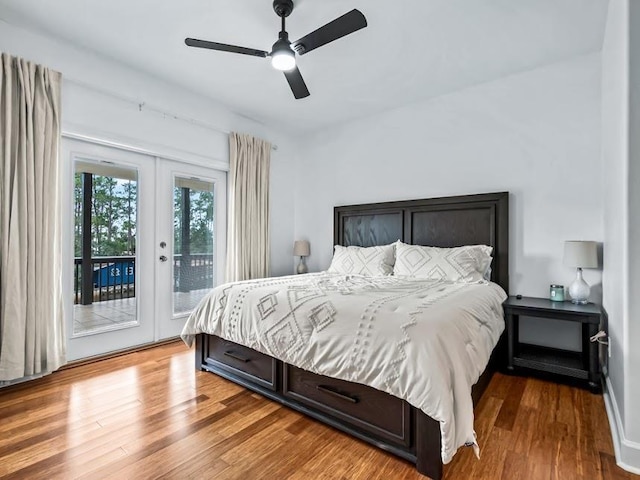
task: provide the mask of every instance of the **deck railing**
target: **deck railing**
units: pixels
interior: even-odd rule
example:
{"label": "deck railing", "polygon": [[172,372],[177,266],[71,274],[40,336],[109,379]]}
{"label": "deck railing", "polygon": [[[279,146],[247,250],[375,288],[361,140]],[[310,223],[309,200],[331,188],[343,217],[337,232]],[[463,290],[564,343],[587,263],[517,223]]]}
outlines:
{"label": "deck railing", "polygon": [[174,291],[185,292],[213,287],[214,267],[213,254],[191,254],[187,255],[175,254],[173,260],[173,269]]}
{"label": "deck railing", "polygon": [[94,302],[135,297],[135,256],[115,256],[111,257],[92,257],[91,262],[92,280],[90,284],[92,288],[84,293],[82,286],[82,258],[76,257],[74,261],[74,303],[90,304]]}
{"label": "deck railing", "polygon": [[[82,273],[82,258],[78,257],[74,258],[74,303],[87,305],[96,302],[135,297],[135,256],[114,256],[112,257],[92,257],[91,263],[93,279],[87,292],[83,292]],[[173,258],[173,291],[187,292],[199,289],[212,288],[213,284],[214,269],[213,254],[196,254],[184,255],[176,254]]]}

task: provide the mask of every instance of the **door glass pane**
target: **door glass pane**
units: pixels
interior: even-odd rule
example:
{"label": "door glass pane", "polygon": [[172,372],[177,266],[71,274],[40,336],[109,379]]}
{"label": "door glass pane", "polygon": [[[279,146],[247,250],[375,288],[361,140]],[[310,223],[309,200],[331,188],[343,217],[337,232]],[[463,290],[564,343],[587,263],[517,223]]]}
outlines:
{"label": "door glass pane", "polygon": [[74,310],[73,335],[102,332],[137,325],[136,289],[137,195],[137,171],[108,165],[77,162],[74,183]]}
{"label": "door glass pane", "polygon": [[175,177],[174,182],[174,247],[173,270],[173,315],[182,315],[190,312],[213,286],[214,268],[214,184],[199,179]]}

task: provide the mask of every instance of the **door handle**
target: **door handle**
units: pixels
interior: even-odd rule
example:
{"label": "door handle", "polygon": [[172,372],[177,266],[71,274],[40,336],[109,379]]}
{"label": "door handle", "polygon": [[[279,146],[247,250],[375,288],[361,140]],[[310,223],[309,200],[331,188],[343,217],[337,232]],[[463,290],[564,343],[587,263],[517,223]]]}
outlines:
{"label": "door handle", "polygon": [[357,397],[352,396],[339,392],[332,388],[328,386],[320,385],[316,385],[317,390],[333,396],[338,398],[355,404],[359,401]]}
{"label": "door handle", "polygon": [[159,259],[161,262],[165,262],[167,261],[167,257],[165,255],[161,255],[159,258]]}
{"label": "door handle", "polygon": [[250,361],[250,359],[248,358],[235,353],[236,352],[230,351],[226,351],[225,350],[224,355],[245,363]]}

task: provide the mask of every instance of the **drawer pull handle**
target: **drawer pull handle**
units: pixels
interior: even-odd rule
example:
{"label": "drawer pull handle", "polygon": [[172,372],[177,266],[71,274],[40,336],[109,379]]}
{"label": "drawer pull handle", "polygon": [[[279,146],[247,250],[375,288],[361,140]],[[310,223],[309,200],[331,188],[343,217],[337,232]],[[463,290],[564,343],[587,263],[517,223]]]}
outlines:
{"label": "drawer pull handle", "polygon": [[225,350],[224,355],[245,363],[250,361],[250,359],[248,358],[237,354],[232,351],[226,351]]}
{"label": "drawer pull handle", "polygon": [[329,387],[321,385],[317,385],[316,388],[317,390],[331,395],[346,401],[353,403],[358,403],[358,398],[347,395],[339,392]]}

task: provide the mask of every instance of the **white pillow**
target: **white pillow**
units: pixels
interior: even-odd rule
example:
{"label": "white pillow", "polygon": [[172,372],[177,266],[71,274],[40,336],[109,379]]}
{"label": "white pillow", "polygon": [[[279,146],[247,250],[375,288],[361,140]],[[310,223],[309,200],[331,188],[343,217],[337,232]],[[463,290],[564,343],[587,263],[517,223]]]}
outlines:
{"label": "white pillow", "polygon": [[398,276],[409,276],[419,278],[427,278],[469,283],[482,281],[490,267],[492,259],[491,255],[492,247],[484,245],[477,245],[448,248],[412,245],[408,245],[398,241],[396,245],[396,260],[393,273]]}
{"label": "white pillow", "polygon": [[390,275],[393,273],[394,259],[394,244],[381,246],[365,247],[350,246],[346,247],[335,244],[334,251],[334,255],[328,271],[332,273],[349,274],[358,274],[371,276],[386,275]]}

